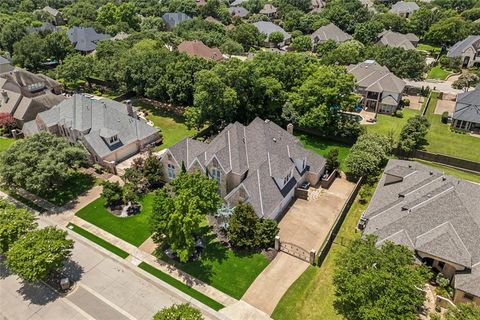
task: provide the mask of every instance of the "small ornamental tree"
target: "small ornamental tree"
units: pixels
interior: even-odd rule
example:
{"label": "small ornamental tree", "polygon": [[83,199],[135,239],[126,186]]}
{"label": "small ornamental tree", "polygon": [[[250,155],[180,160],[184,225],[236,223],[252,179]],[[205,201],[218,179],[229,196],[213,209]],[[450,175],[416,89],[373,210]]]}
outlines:
{"label": "small ornamental tree", "polygon": [[356,177],[365,176],[373,176],[377,174],[386,163],[392,151],[393,143],[390,137],[378,134],[367,133],[360,136],[357,141],[351,149],[349,154],[345,160],[345,164],[349,173]]}
{"label": "small ornamental tree", "polygon": [[423,287],[431,275],[427,267],[416,264],[413,252],[407,247],[388,241],[377,247],[377,237],[369,235],[364,239],[356,239],[340,252],[336,262],[336,267],[333,277],[333,282],[335,286],[335,309],[348,320],[383,319],[395,319],[399,320],[416,319],[417,311],[423,304],[425,297],[418,289]]}
{"label": "small ornamental tree", "polygon": [[412,151],[421,149],[424,146],[428,144],[426,136],[430,127],[430,124],[427,118],[423,116],[418,115],[414,117],[409,119],[402,129],[398,145],[399,149],[407,153]]}
{"label": "small ornamental tree", "polygon": [[271,32],[268,38],[268,41],[274,45],[275,47],[279,47],[277,46],[284,41],[284,36],[281,32],[277,31]]}
{"label": "small ornamental tree", "polygon": [[158,157],[152,154],[150,154],[145,160],[143,164],[142,172],[147,182],[150,189],[158,188],[162,185],[163,175],[163,167],[162,163]]}
{"label": "small ornamental tree", "polygon": [[11,130],[15,129],[17,126],[16,122],[13,116],[12,116],[8,113],[0,113],[0,134],[10,135]]}
{"label": "small ornamental tree", "polygon": [[333,170],[338,168],[339,164],[338,158],[339,152],[340,151],[336,148],[334,148],[329,151],[325,157],[326,161],[326,165],[329,170]]}
{"label": "small ornamental tree", "polygon": [[188,304],[180,304],[176,305],[173,305],[169,307],[165,307],[154,315],[153,320],[202,320],[204,319],[200,311]]}
{"label": "small ornamental tree", "polygon": [[33,213],[25,209],[18,209],[12,204],[5,201],[0,201],[0,253],[4,253],[8,251],[9,247],[14,243],[22,236],[28,232],[33,230],[38,226],[35,222],[35,217]]}
{"label": "small ornamental tree", "polygon": [[254,210],[250,204],[239,204],[234,209],[234,211],[229,221],[229,225],[227,231],[227,236],[230,242],[234,247],[241,248],[252,249],[257,247],[259,243],[259,239],[261,223]]}
{"label": "small ornamental tree", "polygon": [[111,208],[121,204],[122,202],[123,192],[122,188],[118,182],[111,182],[107,180],[102,183],[103,189],[101,196],[105,199],[105,204],[106,206]]}
{"label": "small ornamental tree", "polygon": [[51,272],[60,269],[69,258],[74,244],[73,240],[66,239],[68,233],[53,227],[46,227],[46,228],[29,232],[24,236],[17,240],[10,248],[6,254],[6,263],[10,271],[28,282],[33,283],[43,280],[48,277]]}

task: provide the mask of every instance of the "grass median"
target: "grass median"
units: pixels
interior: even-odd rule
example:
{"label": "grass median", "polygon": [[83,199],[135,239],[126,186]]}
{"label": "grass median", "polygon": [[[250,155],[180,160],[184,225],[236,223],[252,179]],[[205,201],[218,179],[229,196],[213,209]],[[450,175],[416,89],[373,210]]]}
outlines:
{"label": "grass median", "polygon": [[67,227],[67,228],[88,239],[109,251],[124,259],[130,255],[125,251],[117,247],[102,239],[97,236],[78,226],[74,224],[70,223],[69,223]]}
{"label": "grass median", "polygon": [[161,280],[165,282],[179,290],[195,299],[204,304],[217,311],[223,308],[224,306],[216,301],[186,285],[180,281],[161,271],[154,267],[149,264],[143,262],[139,264],[140,268]]}

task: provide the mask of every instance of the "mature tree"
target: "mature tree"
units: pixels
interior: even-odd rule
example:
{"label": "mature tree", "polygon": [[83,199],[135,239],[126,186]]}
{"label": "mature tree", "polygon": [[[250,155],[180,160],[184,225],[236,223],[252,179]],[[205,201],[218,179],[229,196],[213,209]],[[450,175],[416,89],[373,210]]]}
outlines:
{"label": "mature tree", "polygon": [[256,46],[260,43],[265,36],[259,32],[259,30],[252,24],[246,23],[242,23],[229,32],[230,37],[234,40],[242,45],[247,52],[251,47]]}
{"label": "mature tree", "polygon": [[[133,30],[138,31],[140,28],[141,18],[137,15],[136,11],[135,6],[132,2],[123,2],[118,8],[117,12],[115,13],[116,19],[118,22],[126,24],[130,30]],[[122,30],[124,31],[128,31],[128,29],[126,30]],[[179,11],[182,12],[184,11]]]}
{"label": "mature tree", "polygon": [[204,319],[200,311],[193,307],[188,304],[180,304],[178,305],[173,305],[169,307],[165,307],[154,315],[153,320],[202,320]]}
{"label": "mature tree", "polygon": [[36,33],[31,33],[22,38],[21,40],[15,43],[13,47],[14,51],[13,59],[14,63],[33,72],[37,72],[42,65],[42,64],[47,58],[46,54],[47,50],[46,41],[42,38]]}
{"label": "mature tree", "polygon": [[426,117],[418,115],[409,119],[402,129],[398,145],[398,148],[403,151],[408,153],[422,148],[429,143],[427,142],[426,136],[430,127],[430,123]]}
{"label": "mature tree", "polygon": [[164,177],[163,170],[163,166],[160,158],[152,154],[150,154],[145,160],[141,169],[142,173],[146,180],[150,189],[158,188],[162,185],[163,175]]}
{"label": "mature tree", "polygon": [[454,307],[448,309],[445,315],[444,320],[475,320],[480,319],[480,308],[479,306],[474,304],[475,303],[461,303]]}
{"label": "mature tree", "polygon": [[371,20],[366,22],[357,24],[355,31],[353,36],[355,40],[359,41],[365,44],[369,44],[373,43],[377,41],[378,34],[384,29],[384,25],[380,22]]}
{"label": "mature tree", "polygon": [[460,12],[469,9],[473,8],[476,4],[478,7],[478,2],[475,0],[434,0],[433,3],[445,9],[452,9],[456,10]]}
{"label": "mature tree", "polygon": [[470,25],[466,21],[459,17],[453,17],[447,19],[441,20],[433,24],[425,35],[425,39],[431,43],[436,45],[445,46],[450,46],[461,40],[465,39],[470,33]]}
{"label": "mature tree", "polygon": [[[322,60],[327,64],[337,64],[344,65],[355,64],[364,60],[364,45],[358,41],[352,40],[340,44],[335,48],[329,52],[325,52],[322,56]],[[326,49],[322,46],[317,46],[317,51],[322,52],[320,51]],[[329,48],[334,48],[330,42],[329,44],[323,44]]]}
{"label": "mature tree", "polygon": [[68,83],[77,84],[81,80],[85,80],[87,77],[92,75],[95,61],[92,56],[87,56],[79,54],[74,54],[66,57],[62,64],[57,67],[57,77],[64,80]]}
{"label": "mature tree", "polygon": [[341,251],[337,259],[337,267],[334,272],[333,281],[335,288],[335,309],[348,320],[383,319],[401,320],[416,319],[417,311],[423,304],[425,298],[422,292],[417,289],[424,286],[430,275],[427,267],[416,264],[413,252],[408,247],[395,244],[388,241],[377,247],[375,236],[367,235],[366,239],[357,239],[350,243],[345,249]]}
{"label": "mature tree", "polygon": [[377,174],[386,163],[390,154],[392,153],[393,147],[393,141],[389,137],[382,135],[370,133],[367,133],[360,136],[357,141],[351,149],[345,161],[345,164],[349,173],[357,177],[364,176],[372,176]]}
{"label": "mature tree", "polygon": [[334,148],[330,150],[329,151],[325,156],[326,162],[326,166],[329,170],[333,170],[338,168],[339,166],[338,156],[339,154],[339,150],[338,148]]}
{"label": "mature tree", "polygon": [[142,31],[164,31],[166,27],[164,22],[162,18],[158,17],[148,16],[143,19],[140,25],[141,32]]}
{"label": "mature tree", "polygon": [[20,187],[38,194],[55,190],[63,187],[70,169],[75,168],[87,162],[87,152],[82,148],[77,145],[72,146],[65,139],[51,135],[50,133],[39,133],[18,141],[0,155],[0,175],[4,184],[10,187]]}
{"label": "mature tree", "polygon": [[231,55],[240,54],[244,52],[243,46],[237,42],[232,40],[227,40],[219,48],[222,53],[230,54]]}
{"label": "mature tree", "polygon": [[74,26],[92,26],[92,25],[96,19],[97,15],[97,8],[89,1],[75,1],[69,6],[63,10],[63,12],[68,20],[69,25]]}
{"label": "mature tree", "polygon": [[332,22],[340,28],[348,33],[352,34],[355,29],[357,24],[365,22],[369,20],[371,16],[371,14],[366,7],[360,1],[344,0],[333,0],[327,2],[326,6],[321,11],[322,16]]}
{"label": "mature tree", "polygon": [[96,20],[98,22],[105,27],[113,25],[117,23],[118,22],[117,17],[117,6],[115,5],[111,2],[107,2],[107,3],[99,8]]}
{"label": "mature tree", "polygon": [[105,180],[102,184],[103,187],[101,195],[105,200],[105,206],[112,208],[113,207],[122,203],[122,200],[123,192],[122,188],[118,182],[111,182],[107,180]]}
{"label": "mature tree", "polygon": [[14,43],[22,39],[27,33],[26,26],[24,22],[17,19],[13,19],[7,22],[6,22],[4,26],[0,29],[1,30],[0,35],[0,44],[3,49],[13,54],[13,47]]}
{"label": "mature tree", "polygon": [[29,232],[24,236],[17,240],[10,248],[6,254],[6,263],[10,271],[28,282],[33,283],[45,279],[53,271],[60,269],[69,258],[75,241],[67,239],[67,232],[53,227],[46,227],[46,228]]}
{"label": "mature tree", "polygon": [[68,55],[74,52],[74,49],[66,33],[62,32],[53,32],[55,33],[50,33],[45,37],[46,43],[46,49],[49,57],[54,57],[57,61],[61,61]]}
{"label": "mature tree", "polygon": [[154,241],[159,244],[164,243],[168,244],[172,250],[176,253],[181,261],[186,262],[194,251],[195,241],[195,237],[201,235],[201,223],[205,215],[213,213],[219,208],[221,200],[218,191],[218,182],[214,179],[210,179],[203,174],[199,173],[181,173],[178,177],[165,187],[156,191],[154,195],[153,209],[150,223]]}
{"label": "mature tree", "polygon": [[6,253],[11,245],[28,232],[34,230],[37,226],[34,215],[30,210],[16,208],[13,204],[2,200],[0,203],[0,253]]}
{"label": "mature tree", "polygon": [[437,22],[439,17],[439,13],[438,10],[432,10],[429,8],[421,8],[415,12],[410,18],[409,23],[409,30],[419,36],[422,36],[430,29],[431,25]]}
{"label": "mature tree", "polygon": [[278,45],[284,41],[284,36],[281,32],[277,31],[274,31],[269,35],[268,40],[271,43],[276,47],[278,47]]}
{"label": "mature tree", "polygon": [[311,51],[312,49],[312,41],[310,37],[311,36],[305,35],[307,36],[299,36],[293,39],[292,41],[292,45],[291,45],[294,50],[300,52]]}
{"label": "mature tree", "polygon": [[230,218],[227,233],[228,240],[234,247],[252,249],[258,247],[259,241],[258,241],[260,234],[261,223],[253,208],[250,204],[239,204],[234,208],[234,212]]}
{"label": "mature tree", "polygon": [[[374,21],[376,21],[380,22],[383,26],[383,28],[387,30],[391,30],[395,32],[406,33],[407,31],[407,19],[398,15],[393,13],[388,12],[386,13],[378,14],[373,17]],[[356,29],[355,32],[357,31]]]}

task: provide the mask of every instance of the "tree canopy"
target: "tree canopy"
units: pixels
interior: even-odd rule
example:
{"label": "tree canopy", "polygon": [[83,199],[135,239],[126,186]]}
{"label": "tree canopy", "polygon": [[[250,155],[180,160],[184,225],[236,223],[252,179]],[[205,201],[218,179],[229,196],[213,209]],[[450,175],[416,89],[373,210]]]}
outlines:
{"label": "tree canopy", "polygon": [[17,208],[12,204],[2,200],[0,203],[0,253],[6,253],[11,245],[28,232],[33,230],[38,226],[35,222],[35,217],[33,213],[25,209],[21,209]]}

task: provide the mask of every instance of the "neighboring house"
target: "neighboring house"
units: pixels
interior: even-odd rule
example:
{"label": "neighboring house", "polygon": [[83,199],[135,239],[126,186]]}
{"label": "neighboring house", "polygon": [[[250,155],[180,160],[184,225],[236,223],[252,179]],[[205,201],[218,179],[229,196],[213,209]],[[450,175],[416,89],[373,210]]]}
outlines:
{"label": "neighboring house", "polygon": [[330,40],[340,43],[351,40],[352,38],[351,36],[343,31],[334,24],[332,23],[321,27],[314,32],[311,36],[312,41],[315,46],[320,43]]}
{"label": "neighboring house", "polygon": [[412,33],[405,34],[394,32],[390,30],[385,30],[378,35],[378,44],[380,44],[396,48],[402,48],[408,50],[414,50],[418,44],[419,40],[417,36]]}
{"label": "neighboring house", "polygon": [[45,32],[49,32],[53,33],[55,32],[59,32],[61,29],[50,23],[43,23],[42,26],[38,27],[32,27],[28,28],[28,32],[31,33]]}
{"label": "neighboring house", "polygon": [[12,65],[11,61],[1,56],[0,57],[0,74],[12,71],[16,68]]}
{"label": "neighboring house", "polygon": [[284,40],[283,42],[279,44],[279,46],[283,46],[290,43],[291,37],[291,35],[284,30],[284,29],[277,25],[271,22],[267,21],[260,21],[253,23],[261,33],[265,35],[266,37],[264,44],[268,46],[273,46],[273,44],[268,41],[269,35],[273,32],[279,32],[283,34],[284,36]]}
{"label": "neighboring house", "polygon": [[450,176],[417,162],[398,160],[390,160],[362,219],[365,223],[364,233],[378,235],[378,246],[388,240],[408,247],[414,250],[418,262],[424,263],[436,269],[449,279],[455,290],[454,302],[474,302],[480,304],[480,185]]}
{"label": "neighboring house", "polygon": [[165,13],[162,17],[163,20],[166,26],[167,30],[172,31],[176,25],[177,26],[180,23],[184,21],[192,19],[191,18],[191,17],[184,13],[179,12],[176,12],[172,13]]}
{"label": "neighboring house", "polygon": [[248,17],[249,12],[248,10],[244,8],[239,6],[234,6],[236,7],[229,7],[228,10],[231,16],[242,18],[245,18],[247,15]]}
{"label": "neighboring house", "polygon": [[447,53],[447,57],[454,58],[461,57],[462,68],[470,68],[475,64],[480,62],[480,35],[471,35],[465,39],[456,43],[456,44],[451,47]]}
{"label": "neighboring house", "polygon": [[452,128],[479,133],[480,133],[480,84],[475,89],[475,90],[463,93],[458,94],[457,97],[455,108],[452,118]]}
{"label": "neighboring house", "polygon": [[266,3],[263,8],[259,13],[262,14],[266,15],[267,17],[271,19],[276,18],[277,14],[277,8],[273,5],[269,3]]}
{"label": "neighboring house", "polygon": [[401,1],[392,5],[392,7],[389,11],[402,17],[409,18],[415,12],[420,9],[419,8],[418,4],[414,2],[409,2]]}
{"label": "neighboring house", "polygon": [[326,1],[324,0],[311,0],[310,8],[312,12],[320,12],[326,4]]}
{"label": "neighboring house", "polygon": [[64,25],[66,21],[65,20],[62,13],[59,11],[55,9],[48,6],[47,6],[42,9],[43,13],[44,12],[49,16],[50,20],[50,21],[53,25],[58,26]]}
{"label": "neighboring house", "polygon": [[244,2],[249,1],[247,0],[236,0],[232,2],[232,4],[231,2],[229,6],[232,7],[239,6]]}
{"label": "neighboring house", "polygon": [[357,86],[356,91],[357,93],[362,95],[362,99],[361,103],[363,107],[374,110],[377,113],[383,113],[392,114],[401,106],[402,96],[406,83],[389,71],[387,67],[379,65],[379,64],[372,60],[367,60],[367,61],[347,67],[348,72],[355,77]]}
{"label": "neighboring house", "polygon": [[161,159],[164,167],[166,180],[171,181],[179,175],[183,167],[188,171],[199,171],[218,181],[220,194],[229,209],[241,202],[251,203],[260,218],[267,218],[274,219],[279,218],[294,197],[295,189],[306,180],[315,186],[325,171],[325,159],[314,152],[304,148],[297,138],[271,121],[256,118],[247,127],[237,122],[229,125],[208,144],[193,139],[187,138],[166,150]]}
{"label": "neighboring house", "polygon": [[205,45],[202,41],[198,40],[191,41],[184,41],[178,45],[178,52],[185,53],[191,57],[195,56],[196,57],[200,57],[204,58],[218,61],[223,58],[222,54],[218,48],[211,48]]}
{"label": "neighboring house", "polygon": [[75,50],[85,53],[91,52],[95,50],[97,42],[103,40],[110,39],[111,37],[110,35],[98,33],[93,28],[89,27],[80,27],[74,26],[68,30],[67,35]]}
{"label": "neighboring house", "polygon": [[139,118],[130,102],[125,104],[108,99],[96,99],[92,96],[77,94],[47,111],[38,114],[35,120],[24,124],[23,133],[28,136],[40,131],[45,131],[63,137],[72,143],[81,142],[90,153],[95,162],[113,169],[114,165],[134,155],[149,146],[158,142],[161,138],[159,131],[151,126],[144,120]]}

